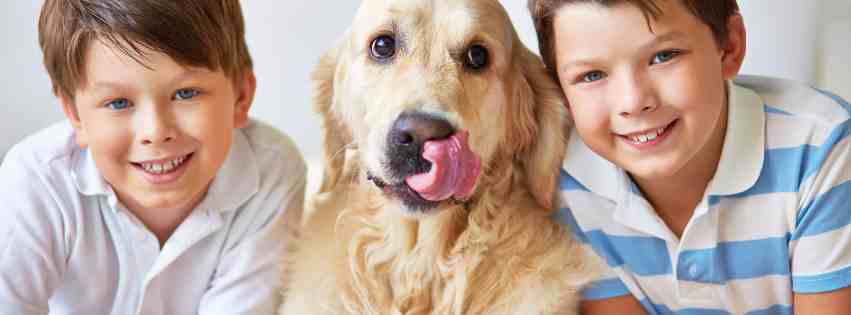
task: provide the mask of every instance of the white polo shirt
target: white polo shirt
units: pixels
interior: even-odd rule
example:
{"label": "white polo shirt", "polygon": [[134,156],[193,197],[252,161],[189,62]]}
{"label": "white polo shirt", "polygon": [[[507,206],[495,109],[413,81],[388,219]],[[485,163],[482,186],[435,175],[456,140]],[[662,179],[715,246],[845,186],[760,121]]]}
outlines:
{"label": "white polo shirt", "polygon": [[586,247],[596,252],[610,266],[610,273],[584,292],[585,299],[601,299],[632,293],[650,314],[792,314],[792,292],[806,293],[827,292],[851,285],[851,139],[851,105],[833,95],[788,81],[752,76],[740,76],[730,85],[728,123],[718,169],[680,238],[671,232],[624,171],[591,151],[574,131],[571,137],[561,178],[562,206],[559,217]]}
{"label": "white polo shirt", "polygon": [[10,150],[0,168],[0,315],[31,314],[149,315],[216,314],[273,314],[280,303],[280,263],[292,226],[299,223],[302,210],[306,171],[303,159],[291,140],[272,127],[253,122],[246,128],[234,131],[230,153],[199,206],[185,219],[161,249],[157,239],[136,217],[121,206],[111,188],[100,175],[88,151],[79,149],[74,141],[73,130],[67,122],[55,125],[28,138]]}

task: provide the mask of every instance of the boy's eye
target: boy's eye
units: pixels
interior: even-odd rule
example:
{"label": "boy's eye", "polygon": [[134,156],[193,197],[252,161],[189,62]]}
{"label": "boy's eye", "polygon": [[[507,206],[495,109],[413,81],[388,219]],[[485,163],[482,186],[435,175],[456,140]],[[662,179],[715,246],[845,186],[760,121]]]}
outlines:
{"label": "boy's eye", "polygon": [[601,71],[592,71],[587,73],[586,73],[582,76],[581,80],[584,82],[593,82],[604,78],[605,74]]}
{"label": "boy's eye", "polygon": [[187,100],[192,98],[196,96],[200,93],[198,90],[192,89],[181,89],[176,92],[174,96],[175,100]]}
{"label": "boy's eye", "polygon": [[105,106],[111,109],[116,110],[122,110],[127,108],[131,105],[130,104],[129,100],[125,99],[121,98],[123,99],[118,99],[108,102]]}
{"label": "boy's eye", "polygon": [[651,66],[653,64],[658,64],[667,62],[679,55],[678,51],[671,50],[669,51],[665,51],[655,54],[651,62]]}

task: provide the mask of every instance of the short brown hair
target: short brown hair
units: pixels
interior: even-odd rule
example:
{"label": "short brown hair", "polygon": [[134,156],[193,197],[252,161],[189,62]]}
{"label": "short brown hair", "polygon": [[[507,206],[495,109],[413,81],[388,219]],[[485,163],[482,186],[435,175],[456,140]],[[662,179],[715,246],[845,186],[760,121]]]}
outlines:
{"label": "short brown hair", "polygon": [[[642,11],[647,19],[656,19],[663,13],[659,5],[659,0],[528,0],[528,6],[537,34],[540,54],[551,76],[558,82],[556,62],[554,48],[555,40],[554,36],[553,21],[556,11],[564,5],[580,3],[592,3],[607,6],[611,6],[622,3],[626,3],[634,5]],[[686,7],[691,14],[698,18],[711,29],[717,43],[722,44],[726,42],[729,35],[729,31],[727,23],[730,17],[739,13],[739,8],[736,0],[677,0]]]}
{"label": "short brown hair", "polygon": [[151,0],[147,1],[121,0],[46,0],[42,7],[39,22],[39,43],[43,53],[45,67],[53,84],[53,92],[58,96],[72,97],[85,79],[83,70],[87,48],[94,39],[119,50],[145,66],[145,49],[163,53],[182,65],[208,68],[215,71],[221,70],[231,78],[240,77],[252,68],[252,62],[244,38],[244,21],[238,0]]}

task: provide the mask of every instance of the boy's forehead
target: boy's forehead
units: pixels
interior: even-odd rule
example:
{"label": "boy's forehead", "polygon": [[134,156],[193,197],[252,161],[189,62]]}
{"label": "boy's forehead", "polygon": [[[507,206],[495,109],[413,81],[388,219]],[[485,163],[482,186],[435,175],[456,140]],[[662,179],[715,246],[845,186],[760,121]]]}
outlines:
{"label": "boy's forehead", "polygon": [[647,15],[636,5],[624,2],[612,5],[604,5],[590,2],[574,3],[559,8],[553,20],[554,36],[553,44],[556,52],[556,65],[558,72],[562,72],[574,66],[592,64],[626,52],[630,55],[637,53],[644,53],[648,50],[668,42],[706,47],[702,41],[706,40],[715,43],[710,29],[692,14],[682,5],[677,5],[678,1],[667,1],[665,5],[660,4],[661,13],[655,18]]}
{"label": "boy's forehead", "polygon": [[[553,21],[556,30],[576,23],[571,23],[580,20],[585,21],[577,27],[573,27],[573,33],[587,33],[596,29],[620,28],[625,30],[629,30],[640,27],[652,35],[670,34],[672,30],[679,34],[686,33],[691,29],[707,27],[701,20],[689,12],[681,1],[674,0],[666,1],[657,1],[659,11],[657,15],[642,11],[640,5],[627,1],[619,1],[615,3],[604,4],[594,1],[583,1],[562,6],[555,13]],[[570,37],[571,33],[565,32],[560,36],[556,36],[557,41],[565,36]]]}
{"label": "boy's forehead", "polygon": [[608,1],[580,0],[578,1],[569,1],[557,7],[553,13],[556,18],[564,11],[571,11],[571,9],[579,7],[592,8],[603,10],[614,10],[621,9],[626,7],[637,11],[645,18],[648,23],[657,20],[665,15],[685,13],[695,20],[700,20],[691,14],[682,0],[660,0],[628,1],[623,0],[617,1]]}
{"label": "boy's forehead", "polygon": [[96,39],[87,47],[86,56],[83,67],[83,81],[81,85],[92,88],[99,87],[113,87],[134,82],[143,77],[155,75],[168,82],[179,81],[195,77],[204,76],[215,72],[203,67],[189,66],[180,64],[167,55],[147,48],[141,48],[137,55],[133,55],[127,51],[113,45]]}
{"label": "boy's forehead", "polygon": [[160,63],[167,60],[181,67],[198,71],[205,70],[210,71],[207,67],[182,63],[178,60],[159,49],[153,48],[143,43],[135,42],[131,40],[114,40],[96,39],[89,44],[86,51],[86,62],[92,59],[97,60],[109,60],[116,61],[126,66],[142,66],[151,70],[153,63]]}

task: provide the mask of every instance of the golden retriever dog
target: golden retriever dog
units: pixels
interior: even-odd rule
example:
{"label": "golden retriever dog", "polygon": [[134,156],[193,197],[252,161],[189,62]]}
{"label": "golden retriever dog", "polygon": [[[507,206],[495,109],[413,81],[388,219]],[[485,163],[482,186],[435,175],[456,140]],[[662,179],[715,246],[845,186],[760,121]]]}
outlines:
{"label": "golden retriever dog", "polygon": [[288,258],[282,314],[575,314],[579,289],[593,277],[595,269],[567,230],[551,218],[557,196],[557,175],[566,147],[567,116],[558,88],[548,77],[541,61],[521,43],[504,9],[497,0],[363,0],[350,28],[337,46],[323,56],[313,78],[317,83],[316,109],[323,120],[325,161],[322,185],[307,207],[313,210]]}

